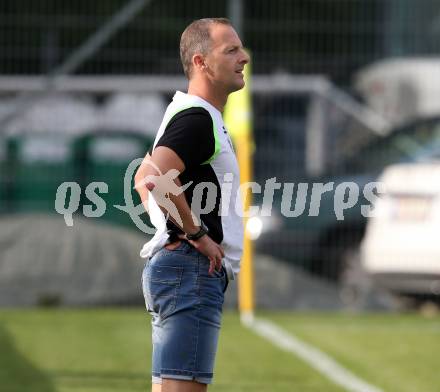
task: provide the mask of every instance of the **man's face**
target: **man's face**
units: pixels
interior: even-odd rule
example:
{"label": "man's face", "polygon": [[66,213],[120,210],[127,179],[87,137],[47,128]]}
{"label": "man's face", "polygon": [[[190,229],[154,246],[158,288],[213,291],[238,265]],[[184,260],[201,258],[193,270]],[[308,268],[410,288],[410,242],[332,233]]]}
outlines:
{"label": "man's face", "polygon": [[249,62],[249,56],[245,53],[240,39],[234,29],[230,25],[214,24],[210,29],[212,43],[211,50],[205,58],[205,62],[207,66],[207,74],[212,83],[217,86],[224,89],[228,94],[243,88],[245,84],[243,74],[244,65]]}

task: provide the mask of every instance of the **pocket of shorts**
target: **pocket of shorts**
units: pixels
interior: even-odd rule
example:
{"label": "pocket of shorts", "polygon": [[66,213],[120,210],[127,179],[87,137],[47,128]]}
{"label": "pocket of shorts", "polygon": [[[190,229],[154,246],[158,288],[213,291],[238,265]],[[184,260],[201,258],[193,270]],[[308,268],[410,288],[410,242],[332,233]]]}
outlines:
{"label": "pocket of shorts", "polygon": [[224,293],[227,287],[226,282],[227,277],[226,275],[226,271],[223,266],[220,271],[215,270],[212,275],[204,272],[199,276],[200,283],[201,303],[205,305],[221,307],[224,301]]}
{"label": "pocket of shorts", "polygon": [[148,268],[144,278],[143,285],[144,294],[147,311],[158,314],[162,319],[168,316],[173,312],[175,308],[183,270],[181,267],[163,266],[150,265]]}
{"label": "pocket of shorts", "polygon": [[224,279],[226,274],[226,270],[223,264],[220,270],[214,269],[213,273],[209,274],[210,263],[207,257],[203,256],[203,261],[200,265],[200,270],[199,272],[200,278],[205,279],[213,280],[218,279]]}
{"label": "pocket of shorts", "polygon": [[222,291],[225,293],[229,284],[229,279],[227,275],[227,271],[225,267],[225,266],[222,265],[222,267],[220,271],[215,270],[213,276],[213,278],[221,279],[224,283]]}

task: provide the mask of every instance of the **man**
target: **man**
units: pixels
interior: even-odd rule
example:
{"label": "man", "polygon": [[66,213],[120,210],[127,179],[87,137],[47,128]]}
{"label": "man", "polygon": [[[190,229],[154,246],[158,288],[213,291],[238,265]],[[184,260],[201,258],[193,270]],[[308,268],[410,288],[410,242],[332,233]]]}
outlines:
{"label": "man", "polygon": [[[187,94],[177,92],[167,110],[153,145],[151,154],[147,154],[135,177],[136,187],[157,231],[152,240],[144,245],[140,256],[147,258],[142,278],[142,283],[147,310],[152,314],[152,339],[153,345],[152,392],[203,392],[212,381],[224,295],[228,282],[239,272],[243,237],[242,219],[235,202],[239,184],[238,166],[229,136],[223,122],[222,113],[229,94],[244,87],[243,69],[249,59],[237,34],[227,19],[211,18],[194,21],[183,32],[180,43],[180,53],[184,71],[189,81]],[[153,181],[153,177],[162,178],[171,171],[178,174],[170,176],[164,181]],[[222,192],[223,184],[229,192]],[[179,192],[175,189],[183,184]]]}

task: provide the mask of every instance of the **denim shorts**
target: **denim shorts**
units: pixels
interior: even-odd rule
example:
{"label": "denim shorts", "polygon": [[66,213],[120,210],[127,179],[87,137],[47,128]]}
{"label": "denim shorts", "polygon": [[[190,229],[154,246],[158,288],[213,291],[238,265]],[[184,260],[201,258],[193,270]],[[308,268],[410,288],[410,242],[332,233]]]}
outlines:
{"label": "denim shorts", "polygon": [[205,384],[212,383],[214,364],[218,341],[224,297],[228,282],[225,268],[208,275],[209,260],[186,241],[181,241],[180,245],[174,251],[164,248],[159,251],[146,263],[142,276],[142,285],[147,311],[152,315],[152,382],[161,384],[163,378],[168,378],[182,380],[192,380]]}

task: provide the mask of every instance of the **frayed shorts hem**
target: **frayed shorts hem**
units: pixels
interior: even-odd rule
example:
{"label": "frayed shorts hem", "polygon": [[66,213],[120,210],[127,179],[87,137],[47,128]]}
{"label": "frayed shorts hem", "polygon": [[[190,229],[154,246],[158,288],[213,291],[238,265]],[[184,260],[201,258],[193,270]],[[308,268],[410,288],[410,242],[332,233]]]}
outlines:
{"label": "frayed shorts hem", "polygon": [[158,375],[153,375],[152,378],[152,383],[155,384],[162,384],[162,378],[179,380],[190,381],[195,381],[202,384],[212,384],[212,378],[214,377],[205,376],[204,374],[200,375],[196,374],[191,374],[191,372],[184,372],[187,374],[179,374],[163,372],[160,376]]}

